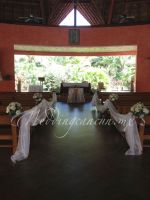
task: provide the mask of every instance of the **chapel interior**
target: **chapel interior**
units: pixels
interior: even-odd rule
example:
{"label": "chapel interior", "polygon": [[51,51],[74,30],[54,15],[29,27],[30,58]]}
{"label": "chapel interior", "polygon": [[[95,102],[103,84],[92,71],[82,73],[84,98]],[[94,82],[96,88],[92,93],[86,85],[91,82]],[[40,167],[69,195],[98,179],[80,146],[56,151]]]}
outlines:
{"label": "chapel interior", "polygon": [[[105,200],[135,199],[140,200],[148,200],[150,196],[149,184],[150,178],[149,172],[150,156],[150,72],[150,0],[20,0],[0,0],[0,126],[0,175],[1,179],[0,188],[0,199],[5,200],[28,200],[32,199],[43,200],[96,200],[100,199]],[[100,80],[95,90],[92,89],[92,83],[86,80],[79,82],[61,82],[59,92],[51,90],[43,91],[44,76],[37,77],[38,83],[30,85],[28,91],[23,91],[20,79],[16,84],[15,55],[52,56],[123,56],[130,55],[136,57],[135,74],[128,91],[107,91],[104,83]],[[73,25],[59,25],[73,9]],[[77,11],[88,21],[90,25],[78,25]],[[11,107],[18,106],[19,113],[11,113]]]}

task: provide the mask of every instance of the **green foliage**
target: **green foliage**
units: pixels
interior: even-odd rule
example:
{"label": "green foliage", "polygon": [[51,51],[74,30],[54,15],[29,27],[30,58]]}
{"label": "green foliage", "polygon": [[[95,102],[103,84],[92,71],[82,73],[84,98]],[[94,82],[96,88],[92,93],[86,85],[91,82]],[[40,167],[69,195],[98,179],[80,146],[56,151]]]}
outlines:
{"label": "green foliage", "polygon": [[109,76],[113,87],[117,86],[119,85],[128,89],[130,89],[131,76],[132,77],[134,77],[135,71],[135,57],[131,56],[107,56],[105,57],[97,57],[91,60],[91,65],[94,67],[100,68],[100,69],[105,71],[108,76]]}
{"label": "green foliage", "polygon": [[46,74],[45,79],[44,86],[43,87],[45,91],[54,91],[59,92],[59,89],[61,81],[61,80],[57,78],[59,77],[55,77],[52,73],[47,75]]}
{"label": "green foliage", "polygon": [[96,89],[99,82],[104,82],[105,88],[111,90],[118,87],[123,87],[129,90],[130,86],[131,78],[134,77],[135,71],[135,57],[131,56],[99,56],[95,57],[83,56],[51,56],[49,57],[45,56],[41,57],[37,56],[21,55],[23,56],[15,56],[15,72],[16,80],[21,77],[22,83],[22,91],[27,91],[30,84],[39,84],[38,77],[44,76],[45,78],[43,85],[44,90],[47,91],[54,90],[59,91],[60,84],[62,81],[73,82],[78,82],[87,81],[91,83],[93,88]]}

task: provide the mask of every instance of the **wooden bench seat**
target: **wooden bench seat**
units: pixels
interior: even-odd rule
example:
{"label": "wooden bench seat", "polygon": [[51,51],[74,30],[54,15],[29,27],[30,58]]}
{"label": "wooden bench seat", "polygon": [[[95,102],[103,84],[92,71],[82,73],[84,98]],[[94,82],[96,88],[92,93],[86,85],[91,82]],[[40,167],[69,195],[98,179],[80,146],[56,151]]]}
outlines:
{"label": "wooden bench seat", "polygon": [[99,91],[98,96],[102,101],[103,102],[107,99],[108,99],[110,94],[114,93],[118,94],[119,97],[117,101],[116,102],[116,106],[119,112],[123,114],[128,114],[126,113],[130,112],[130,108],[135,104],[139,102],[145,103],[144,104],[149,110],[150,108],[150,92],[100,92]]}
{"label": "wooden bench seat", "polygon": [[100,92],[98,93],[100,100],[101,98],[103,102],[104,101],[109,98],[109,95],[113,93],[114,93],[118,94],[119,98],[117,102],[120,105],[132,105],[140,101],[144,103],[146,105],[150,105],[150,92]]}
{"label": "wooden bench seat", "polygon": [[17,143],[17,122],[15,119],[12,124],[11,121],[11,119],[9,115],[4,114],[0,114],[0,147],[11,147],[13,152],[14,153],[16,149]]}
{"label": "wooden bench seat", "polygon": [[139,126],[139,133],[142,146],[142,148],[145,147],[150,147],[150,115],[148,115],[144,117],[144,120],[140,120],[138,124]]}
{"label": "wooden bench seat", "polygon": [[[33,107],[34,105],[35,107],[35,99],[34,101],[33,96],[35,92],[0,92],[0,113],[4,113],[6,112],[6,108],[9,104],[9,103],[13,102],[17,102],[21,103],[21,104],[23,108],[23,110],[27,110]],[[52,93],[50,92],[43,92],[42,94],[44,98],[48,100],[52,97]]]}

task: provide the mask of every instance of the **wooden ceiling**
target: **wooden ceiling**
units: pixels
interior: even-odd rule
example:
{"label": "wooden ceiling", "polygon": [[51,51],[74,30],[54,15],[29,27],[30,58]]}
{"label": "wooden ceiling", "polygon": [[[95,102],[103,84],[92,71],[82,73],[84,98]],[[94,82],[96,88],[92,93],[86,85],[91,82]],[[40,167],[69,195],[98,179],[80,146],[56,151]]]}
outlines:
{"label": "wooden ceiling", "polygon": [[138,24],[143,24],[150,23],[150,0],[0,0],[0,23],[25,24],[31,25],[50,26],[59,26],[60,22],[66,17],[73,8],[77,9],[87,20],[92,26],[116,26]]}

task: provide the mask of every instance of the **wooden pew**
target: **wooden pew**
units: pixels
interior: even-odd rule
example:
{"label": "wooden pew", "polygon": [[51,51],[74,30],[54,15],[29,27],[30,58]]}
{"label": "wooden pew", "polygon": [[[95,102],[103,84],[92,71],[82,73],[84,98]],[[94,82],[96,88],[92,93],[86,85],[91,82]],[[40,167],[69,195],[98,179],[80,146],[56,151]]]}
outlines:
{"label": "wooden pew", "polygon": [[0,145],[0,147],[10,147],[12,148],[12,152],[14,153],[16,149],[17,145],[17,119],[12,121],[14,122],[12,124],[11,119],[9,115],[4,114],[0,114],[0,142],[3,142]]}
{"label": "wooden pew", "polygon": [[150,147],[150,143],[149,144],[144,143],[149,140],[149,143],[150,141],[150,115],[148,115],[144,117],[144,120],[140,120],[138,123],[139,129],[139,133],[142,146],[142,148],[145,147]]}
{"label": "wooden pew", "polygon": [[[32,108],[34,105],[35,107],[35,99],[34,101],[33,96],[35,92],[0,92],[0,113],[4,113],[6,112],[6,108],[9,104],[9,103],[13,102],[17,102],[21,103],[21,104],[23,108],[23,110],[26,110]],[[50,92],[43,92],[42,94],[44,98],[48,100],[52,97],[52,93]]]}
{"label": "wooden pew", "polygon": [[[35,104],[33,97],[34,92],[0,92],[0,113],[4,113],[6,112],[6,108],[10,102],[16,101],[22,104],[24,110],[26,110],[32,108]],[[149,109],[150,107],[150,93],[142,92],[116,92],[118,94],[119,96],[119,98],[117,102],[117,105],[119,112],[124,114],[129,112],[131,106],[140,101],[144,103]],[[99,98],[101,98],[103,102],[104,101],[108,98],[110,94],[115,93],[115,92],[104,92],[99,92]],[[45,99],[46,97],[47,101],[50,97],[51,99],[52,93],[50,92],[44,92],[42,93]],[[58,99],[63,101],[67,101],[67,96],[64,97],[64,100],[62,94],[58,95]],[[89,101],[91,100],[90,96],[88,96],[92,94],[85,94],[85,99]]]}
{"label": "wooden pew", "polygon": [[149,105],[150,107],[150,92],[99,92],[99,95],[98,93],[100,100],[101,98],[103,102],[104,101],[109,98],[109,95],[113,93],[114,93],[118,94],[119,98],[117,101],[117,105],[125,105],[123,106],[127,105],[127,106],[131,105],[131,106],[138,102],[142,102],[146,105]]}
{"label": "wooden pew", "polygon": [[[116,94],[118,94],[119,98],[116,102],[116,104],[117,108],[120,113],[125,114],[129,112],[131,107],[132,106],[138,102],[140,102],[144,103],[145,106],[149,109],[150,109],[150,93],[142,92],[127,92],[123,93],[124,92],[117,93],[116,91]],[[108,99],[110,94],[115,93],[115,92],[99,92],[98,95],[100,99],[102,99],[103,103],[106,99]]]}

